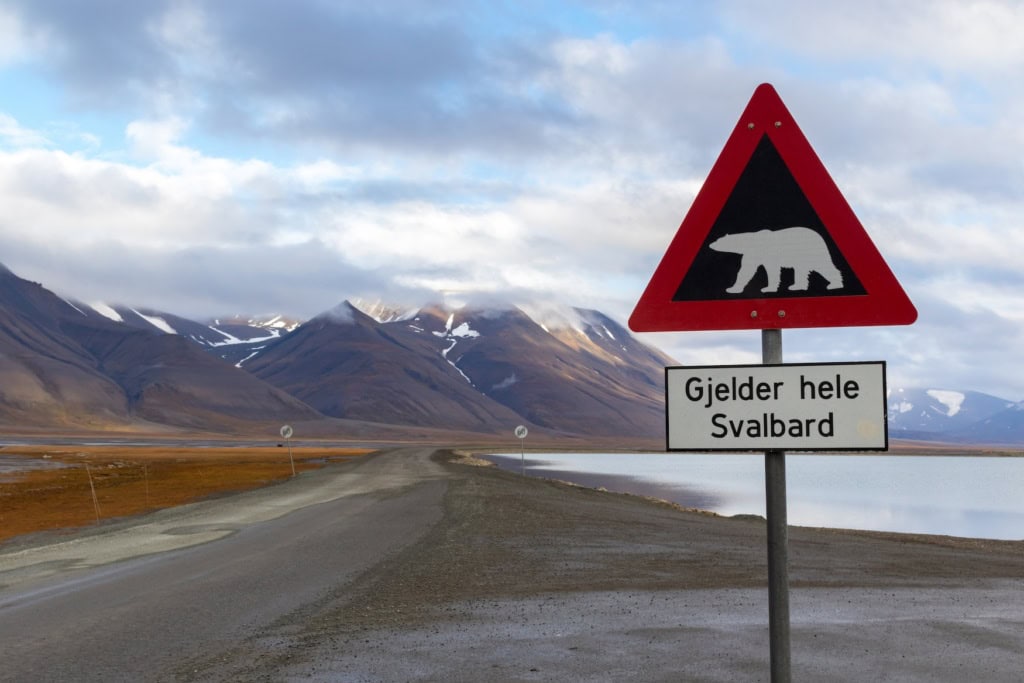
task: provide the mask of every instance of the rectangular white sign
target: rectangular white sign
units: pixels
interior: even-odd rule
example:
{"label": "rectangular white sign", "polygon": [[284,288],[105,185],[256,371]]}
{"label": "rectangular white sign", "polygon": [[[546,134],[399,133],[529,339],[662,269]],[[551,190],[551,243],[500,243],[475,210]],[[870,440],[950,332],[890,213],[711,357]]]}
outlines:
{"label": "rectangular white sign", "polygon": [[816,451],[839,450],[857,451],[888,450],[885,361],[874,362],[690,367],[667,367],[666,375],[667,451],[812,450]]}

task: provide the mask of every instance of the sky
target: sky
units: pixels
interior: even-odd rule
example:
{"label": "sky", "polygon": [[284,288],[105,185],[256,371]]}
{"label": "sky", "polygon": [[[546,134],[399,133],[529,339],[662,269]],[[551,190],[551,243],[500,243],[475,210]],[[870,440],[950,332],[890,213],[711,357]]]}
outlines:
{"label": "sky", "polygon": [[[924,0],[671,2],[388,0],[373,3],[319,0],[0,0],[0,264],[65,296],[155,309],[194,318],[265,312],[309,317],[354,297],[410,303],[465,300],[554,303],[597,309],[625,323],[758,83],[770,82],[776,89],[919,312],[914,326],[785,331],[783,345],[786,362],[887,360],[889,385],[983,391],[1015,401],[1024,399],[1024,258],[1024,3]],[[685,364],[759,363],[758,332],[648,333],[640,337]]]}

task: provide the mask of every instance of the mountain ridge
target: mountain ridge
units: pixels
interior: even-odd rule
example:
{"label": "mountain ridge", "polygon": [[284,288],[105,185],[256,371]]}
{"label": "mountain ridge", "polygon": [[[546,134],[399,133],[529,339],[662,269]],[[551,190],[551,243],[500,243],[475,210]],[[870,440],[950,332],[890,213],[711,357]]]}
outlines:
{"label": "mountain ridge", "polygon": [[[260,422],[364,424],[369,431],[389,427],[487,434],[504,433],[518,423],[551,435],[636,438],[656,442],[664,438],[663,368],[678,363],[655,348],[639,342],[625,327],[599,311],[555,305],[467,304],[394,305],[380,300],[347,300],[305,321],[281,315],[233,316],[197,321],[149,308],[75,301],[20,278],[0,263],[0,424],[102,430],[136,427],[230,431]],[[1024,404],[978,392],[944,389],[891,389],[887,398],[890,438],[955,443],[1024,444]]]}
{"label": "mountain ridge", "polygon": [[[432,304],[398,310],[378,305],[372,318],[347,301],[304,322],[246,317],[199,322],[150,308],[76,301],[19,278],[5,268],[0,276],[0,379],[6,379],[7,390],[0,392],[0,423],[109,430],[140,424],[184,429],[231,430],[252,422],[338,420],[486,434],[504,433],[520,422],[548,434],[659,439],[662,401],[658,379],[667,356],[638,342],[603,314],[576,309],[571,316],[592,321],[576,327],[576,338],[549,331],[512,306],[490,309]],[[618,357],[628,351],[636,353],[642,363]],[[480,329],[492,338],[482,342]],[[618,346],[609,346],[614,333]]]}

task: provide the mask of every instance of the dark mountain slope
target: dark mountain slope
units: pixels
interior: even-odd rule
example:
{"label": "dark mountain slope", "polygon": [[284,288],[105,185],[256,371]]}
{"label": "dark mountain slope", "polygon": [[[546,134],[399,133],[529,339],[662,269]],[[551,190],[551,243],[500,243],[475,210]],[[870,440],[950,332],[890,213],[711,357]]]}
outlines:
{"label": "dark mountain slope", "polygon": [[594,311],[571,311],[572,318],[589,321],[563,340],[516,308],[448,310],[440,306],[426,306],[414,314],[375,320],[346,303],[298,328],[279,342],[273,342],[243,366],[251,372],[298,397],[328,415],[392,423],[505,432],[519,422],[556,432],[599,435],[658,437],[664,430],[662,375],[667,358],[635,341],[624,329]]}
{"label": "dark mountain slope", "polygon": [[[482,394],[510,408],[537,425],[581,434],[612,435],[616,434],[657,437],[664,429],[662,376],[664,365],[650,362],[655,355],[644,347],[644,363],[638,364],[611,354],[587,336],[592,326],[583,324],[579,330],[546,329],[518,309],[498,311],[463,309],[451,314],[445,325],[446,358],[464,374]],[[578,314],[600,315],[592,312],[573,311]],[[621,330],[621,339],[633,339]],[[639,350],[639,343],[631,341]]]}
{"label": "dark mountain slope", "polygon": [[320,415],[296,399],[207,354],[188,340],[153,329],[143,329],[112,320],[90,308],[68,302],[37,284],[23,280],[2,267],[0,279],[0,422],[16,425],[79,426],[93,428],[119,427],[141,420],[195,428],[218,429],[248,421],[314,419]]}
{"label": "dark mountain slope", "polygon": [[335,309],[310,320],[282,339],[272,343],[243,367],[258,377],[296,396],[326,415],[368,421],[435,427],[491,431],[498,426],[512,428],[523,419],[509,409],[482,396],[436,354],[427,351],[420,340],[397,337],[374,320],[345,303]]}
{"label": "dark mountain slope", "polygon": [[65,331],[80,342],[97,360],[100,371],[119,385],[127,398],[131,413],[151,421],[193,427],[202,427],[220,423],[224,417],[253,421],[313,419],[320,416],[307,405],[200,349],[181,336],[137,330],[126,331],[107,325],[97,325],[87,321],[83,323],[71,322],[64,324]]}
{"label": "dark mountain slope", "polygon": [[98,425],[126,422],[128,418],[128,402],[118,384],[99,372],[96,360],[79,344],[61,330],[61,320],[76,313],[74,307],[36,284],[18,278],[5,268],[0,267],[0,420],[11,424],[32,425]]}

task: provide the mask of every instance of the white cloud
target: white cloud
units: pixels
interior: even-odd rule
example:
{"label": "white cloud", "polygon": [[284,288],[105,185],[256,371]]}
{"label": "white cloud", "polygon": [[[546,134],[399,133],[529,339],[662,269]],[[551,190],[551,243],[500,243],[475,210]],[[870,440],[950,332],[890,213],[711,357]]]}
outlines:
{"label": "white cloud", "polygon": [[[381,296],[408,288],[569,303],[627,318],[758,81],[773,82],[861,220],[921,311],[921,322],[907,329],[787,332],[787,359],[889,358],[892,377],[955,388],[998,388],[1012,399],[1024,394],[1024,374],[1014,371],[1024,309],[1019,303],[1024,132],[1015,117],[1024,107],[1024,4],[940,1],[834,3],[750,1],[712,5],[601,5],[578,26],[543,11],[489,34],[486,6],[434,5],[419,23],[381,13],[296,1],[284,9],[274,3],[128,3],[111,18],[55,11],[43,2],[0,9],[0,70],[62,95],[58,105],[33,117],[13,108],[0,116],[0,260],[49,286],[88,290],[92,298],[156,307],[180,305],[220,313],[301,299],[306,315],[354,295]],[[651,335],[683,363],[758,362],[757,333]],[[109,264],[116,277],[78,261]],[[304,31],[295,34],[280,22],[285,15]],[[360,59],[359,46],[372,50],[376,60]]]}
{"label": "white cloud", "polygon": [[26,27],[18,13],[9,8],[0,7],[0,68],[12,63],[16,63],[29,57],[33,51],[40,49],[45,40],[45,33],[37,30],[33,31]]}
{"label": "white cloud", "polygon": [[764,0],[726,5],[723,12],[744,35],[753,36],[774,48],[805,57],[841,62],[888,63],[897,71],[904,64],[937,66],[946,72],[1012,72],[1024,63],[1024,45],[1019,39],[1024,23],[1024,6],[1015,1],[963,0],[910,0],[903,2],[820,3],[813,0],[798,0],[786,4],[786,12],[779,11],[778,4]]}
{"label": "white cloud", "polygon": [[23,127],[10,115],[0,112],[0,137],[8,146],[16,148],[33,147],[48,147],[51,143],[42,133]]}

